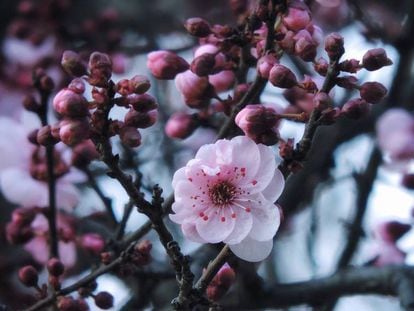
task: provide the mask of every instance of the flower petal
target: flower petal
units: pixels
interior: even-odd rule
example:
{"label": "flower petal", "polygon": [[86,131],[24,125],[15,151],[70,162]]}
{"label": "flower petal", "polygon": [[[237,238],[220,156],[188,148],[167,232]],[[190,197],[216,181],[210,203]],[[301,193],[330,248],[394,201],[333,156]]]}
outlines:
{"label": "flower petal", "polygon": [[279,210],[276,205],[272,205],[264,208],[256,209],[253,208],[251,212],[253,220],[253,224],[249,236],[253,239],[259,241],[264,241],[272,239],[276,233],[280,225],[280,214]]}
{"label": "flower petal", "polygon": [[75,207],[79,201],[80,194],[77,188],[72,184],[63,180],[58,180],[58,181],[56,185],[56,203],[58,207],[63,209],[69,212],[71,212],[73,207]]}
{"label": "flower petal", "polygon": [[258,262],[263,260],[269,256],[273,247],[273,239],[265,241],[258,241],[254,240],[247,236],[243,241],[237,244],[233,244],[229,246],[231,250],[235,255],[244,260],[251,262]]}
{"label": "flower petal", "polygon": [[184,236],[190,240],[197,243],[205,243],[207,242],[203,239],[201,237],[198,233],[194,224],[186,223],[185,223],[181,226]]}
{"label": "flower petal", "polygon": [[[197,231],[201,237],[203,239],[210,243],[216,243],[221,242],[228,237],[233,230],[235,226],[235,222],[234,218],[228,217],[226,218],[224,213],[223,213],[222,209],[213,207],[203,213],[209,218],[200,217],[197,221],[196,226]],[[224,221],[222,220],[225,216]]]}
{"label": "flower petal", "polygon": [[222,241],[228,244],[235,244],[240,243],[243,239],[247,237],[252,228],[253,220],[251,213],[248,213],[244,210],[239,207],[235,206],[230,208],[233,210],[231,211],[235,213],[235,226],[233,230],[227,238]]}
{"label": "flower petal", "polygon": [[269,201],[274,203],[279,198],[282,193],[284,189],[285,183],[284,177],[280,170],[276,168],[274,175],[272,179],[268,185],[262,192],[263,196]]}

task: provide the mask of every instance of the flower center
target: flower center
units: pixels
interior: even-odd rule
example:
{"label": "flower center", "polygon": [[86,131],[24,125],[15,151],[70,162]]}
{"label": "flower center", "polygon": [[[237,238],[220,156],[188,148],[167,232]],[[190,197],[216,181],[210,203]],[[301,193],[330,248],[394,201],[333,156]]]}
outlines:
{"label": "flower center", "polygon": [[214,205],[221,206],[226,205],[232,202],[232,201],[235,197],[236,192],[236,188],[233,185],[226,181],[222,181],[212,187],[209,191],[209,195],[211,200]]}

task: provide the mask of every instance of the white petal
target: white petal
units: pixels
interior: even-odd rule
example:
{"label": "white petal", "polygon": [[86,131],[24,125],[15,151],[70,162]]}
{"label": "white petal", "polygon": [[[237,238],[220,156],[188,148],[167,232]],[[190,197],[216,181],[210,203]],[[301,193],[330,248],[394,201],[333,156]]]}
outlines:
{"label": "white petal", "polygon": [[197,243],[208,243],[203,239],[202,239],[200,235],[198,233],[194,224],[186,223],[184,225],[183,223],[181,227],[185,237],[190,240]]}
{"label": "white petal", "polygon": [[272,202],[276,202],[276,201],[280,196],[284,190],[285,182],[283,174],[281,173],[279,169],[276,169],[273,178],[270,182],[268,186],[262,191],[262,193],[266,199]]}
{"label": "white petal", "polygon": [[252,209],[251,213],[253,218],[253,223],[252,228],[249,234],[250,238],[260,241],[264,241],[272,239],[276,233],[280,225],[280,214],[279,209],[273,204],[264,208],[258,209]]}
{"label": "white petal", "polygon": [[173,189],[175,189],[177,185],[177,183],[183,180],[187,180],[187,178],[185,174],[186,167],[182,167],[184,168],[181,168],[175,172],[173,177],[172,184]]}
{"label": "white petal", "polygon": [[249,138],[245,136],[237,136],[231,140],[233,148],[232,149],[232,159],[231,163],[233,166],[242,167],[246,168],[246,179],[253,178],[256,174],[258,170],[260,162],[260,155],[258,145],[254,141]]}
{"label": "white petal", "polygon": [[210,243],[216,243],[221,242],[228,237],[233,230],[235,225],[235,220],[230,217],[225,218],[225,221],[222,221],[223,213],[219,208],[212,207],[204,214],[209,217],[206,221],[201,217],[197,220],[196,225],[197,231],[201,237],[203,239]]}
{"label": "white petal", "polygon": [[263,260],[269,256],[273,247],[273,239],[266,241],[262,241],[262,242],[254,240],[248,237],[241,242],[241,243],[230,245],[229,246],[231,250],[235,255],[244,260],[251,262],[258,262]]}
{"label": "white petal", "polygon": [[2,172],[0,176],[0,185],[2,192],[6,199],[13,203],[23,206],[36,206],[43,207],[48,205],[48,193],[47,184],[33,179],[27,171],[17,168],[10,168]]}
{"label": "white petal", "polygon": [[71,213],[73,207],[75,207],[79,201],[80,194],[77,188],[72,184],[63,180],[58,180],[58,181],[56,185],[56,204],[58,208],[61,208],[66,210]]}
{"label": "white petal", "polygon": [[232,207],[233,211],[236,215],[235,221],[235,226],[233,230],[230,234],[223,242],[227,243],[228,244],[234,244],[239,243],[244,239],[245,239],[251,230],[253,222],[253,219],[251,213],[247,213],[247,212],[238,207]]}

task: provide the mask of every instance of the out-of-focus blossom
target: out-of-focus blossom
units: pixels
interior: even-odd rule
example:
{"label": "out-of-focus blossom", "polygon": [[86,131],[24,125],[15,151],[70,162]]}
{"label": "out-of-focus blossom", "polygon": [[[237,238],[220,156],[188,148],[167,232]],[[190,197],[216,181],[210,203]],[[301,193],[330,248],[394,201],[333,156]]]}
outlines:
{"label": "out-of-focus blossom", "polygon": [[[30,121],[26,120],[22,123],[7,117],[2,117],[0,120],[0,152],[2,155],[2,160],[0,164],[0,184],[1,190],[6,199],[15,204],[26,207],[35,205],[41,207],[48,206],[48,185],[43,178],[39,178],[42,169],[41,162],[38,166],[34,167],[32,161],[36,151],[36,147],[30,144],[27,137],[31,130]],[[59,208],[70,209],[74,207],[77,203],[79,198],[79,193],[73,183],[81,181],[84,177],[78,172],[72,171],[57,179],[56,188],[56,192],[57,204]],[[47,167],[43,167],[44,172]],[[13,140],[9,139],[13,136]]]}
{"label": "out-of-focus blossom", "polygon": [[229,140],[220,140],[213,144],[205,145],[200,148],[194,159],[189,161],[186,166],[180,169],[175,173],[172,183],[175,195],[175,201],[172,207],[175,214],[169,216],[173,221],[181,225],[184,235],[190,240],[201,243],[216,243],[223,242],[228,244],[233,252],[242,259],[253,262],[262,260],[270,254],[273,244],[273,238],[277,231],[280,224],[280,212],[274,203],[281,193],[284,187],[284,177],[276,167],[275,157],[271,149],[263,145],[254,143],[249,137],[239,136]]}
{"label": "out-of-focus blossom", "polygon": [[390,109],[381,116],[378,121],[376,126],[378,143],[383,153],[393,161],[399,161],[409,160],[414,157],[414,118],[408,111],[401,109]]}
{"label": "out-of-focus blossom", "polygon": [[[42,264],[46,264],[50,257],[48,240],[49,228],[46,217],[39,213],[31,225],[35,235],[35,237],[25,244],[24,249],[30,253],[36,261]],[[62,263],[67,267],[72,267],[76,261],[76,245],[74,241],[75,232],[70,218],[66,215],[58,214],[57,219],[57,228],[59,235],[58,250]]]}

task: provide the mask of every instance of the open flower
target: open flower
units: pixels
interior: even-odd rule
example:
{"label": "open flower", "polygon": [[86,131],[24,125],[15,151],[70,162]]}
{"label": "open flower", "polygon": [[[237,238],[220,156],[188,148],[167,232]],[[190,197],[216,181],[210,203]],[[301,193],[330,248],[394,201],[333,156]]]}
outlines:
{"label": "open flower", "polygon": [[220,140],[215,143],[202,146],[193,159],[175,173],[172,183],[176,200],[172,207],[175,214],[169,216],[173,221],[181,225],[184,235],[190,240],[201,243],[227,243],[232,251],[239,257],[245,260],[254,262],[263,260],[270,254],[273,244],[273,238],[280,226],[280,216],[279,209],[274,203],[281,193],[284,187],[284,177],[276,167],[275,157],[271,149],[265,145],[257,144],[249,138],[244,136],[239,136],[229,140]]}

